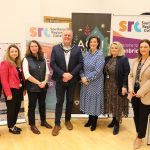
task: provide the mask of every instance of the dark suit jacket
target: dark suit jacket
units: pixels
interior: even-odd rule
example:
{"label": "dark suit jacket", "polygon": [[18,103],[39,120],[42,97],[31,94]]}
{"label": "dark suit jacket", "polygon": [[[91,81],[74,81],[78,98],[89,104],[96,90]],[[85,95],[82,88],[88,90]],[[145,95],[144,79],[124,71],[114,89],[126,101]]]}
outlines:
{"label": "dark suit jacket", "polygon": [[[116,84],[118,88],[118,93],[121,97],[122,93],[121,95],[122,91],[122,88],[123,86],[127,88],[128,88],[128,75],[130,71],[130,66],[128,60],[128,58],[124,56],[118,56],[116,62],[115,74],[115,78]],[[107,56],[106,58],[105,56],[105,65],[108,63],[111,58],[111,56]]]}
{"label": "dark suit jacket", "polygon": [[50,65],[53,70],[53,72],[52,79],[58,82],[63,83],[62,78],[63,73],[68,72],[72,74],[73,76],[73,78],[68,82],[71,83],[75,82],[79,80],[79,73],[83,66],[83,59],[81,51],[81,49],[77,46],[76,45],[72,46],[71,52],[70,53],[70,57],[68,65],[68,69],[67,70],[66,63],[63,49],[61,45],[57,45],[53,47],[51,57],[51,61]]}

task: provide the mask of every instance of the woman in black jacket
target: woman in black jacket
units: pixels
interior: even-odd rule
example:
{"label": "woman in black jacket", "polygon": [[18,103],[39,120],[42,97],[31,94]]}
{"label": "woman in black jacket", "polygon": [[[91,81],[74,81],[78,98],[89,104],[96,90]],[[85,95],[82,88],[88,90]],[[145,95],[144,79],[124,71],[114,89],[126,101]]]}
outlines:
{"label": "woman in black jacket", "polygon": [[40,45],[37,41],[33,40],[29,42],[25,57],[23,61],[23,67],[24,75],[26,80],[25,85],[26,83],[26,88],[28,95],[29,101],[28,110],[28,114],[29,124],[31,127],[32,132],[36,134],[40,134],[40,132],[37,128],[35,124],[35,110],[37,101],[38,99],[40,117],[41,121],[41,126],[45,126],[47,128],[52,128],[46,121],[46,109],[45,102],[47,90],[48,85],[47,84],[49,74],[49,70]]}
{"label": "woman in black jacket", "polygon": [[121,123],[123,114],[125,116],[129,115],[128,114],[128,101],[126,96],[127,94],[128,80],[128,76],[130,69],[128,58],[124,56],[125,53],[122,45],[118,42],[113,42],[110,47],[108,55],[105,59],[104,76],[105,80],[104,89],[104,99],[105,109],[105,113],[110,114],[112,114],[113,118],[112,122],[107,126],[110,128],[114,127],[113,134],[115,135],[119,133],[119,123]]}

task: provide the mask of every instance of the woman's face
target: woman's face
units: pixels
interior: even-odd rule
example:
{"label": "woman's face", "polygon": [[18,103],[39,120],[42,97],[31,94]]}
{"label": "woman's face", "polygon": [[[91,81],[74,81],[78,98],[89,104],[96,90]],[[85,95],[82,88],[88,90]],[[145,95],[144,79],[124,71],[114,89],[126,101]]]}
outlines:
{"label": "woman's face", "polygon": [[96,38],[92,38],[90,41],[89,46],[91,50],[97,50],[97,47],[99,43],[98,42]]}
{"label": "woman's face", "polygon": [[144,42],[140,44],[140,54],[143,56],[149,56],[150,51],[150,47],[148,43]]}
{"label": "woman's face", "polygon": [[18,56],[18,49],[17,49],[13,47],[12,46],[9,50],[9,54],[12,59],[15,60]]}
{"label": "woman's face", "polygon": [[37,44],[33,42],[30,44],[30,49],[33,55],[37,55],[38,51],[38,49],[39,49]]}
{"label": "woman's face", "polygon": [[119,55],[119,50],[116,44],[112,44],[111,47],[110,51],[112,56],[115,57]]}

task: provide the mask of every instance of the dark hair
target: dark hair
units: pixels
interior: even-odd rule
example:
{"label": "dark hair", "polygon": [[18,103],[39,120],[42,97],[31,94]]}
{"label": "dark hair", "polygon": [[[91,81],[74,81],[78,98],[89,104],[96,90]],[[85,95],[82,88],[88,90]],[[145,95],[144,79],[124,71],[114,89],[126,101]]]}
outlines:
{"label": "dark hair", "polygon": [[[146,39],[143,39],[142,41],[141,39],[138,45],[138,58],[142,58],[140,57],[142,56],[140,52],[140,47],[141,43],[145,43],[144,42],[148,44],[150,48],[150,40]],[[150,56],[150,52],[149,50],[149,54]]]}
{"label": "dark hair", "polygon": [[42,48],[38,41],[34,40],[33,40],[29,42],[25,56],[28,57],[29,56],[33,56],[31,51],[30,48],[30,47],[32,43],[36,43],[38,47],[38,54],[37,52],[38,56],[39,61],[40,60],[44,58],[44,53],[42,52]]}
{"label": "dark hair", "polygon": [[89,39],[87,45],[89,50],[90,48],[90,41],[94,38],[96,38],[98,43],[97,48],[98,50],[100,47],[100,40],[98,36],[91,36]]}

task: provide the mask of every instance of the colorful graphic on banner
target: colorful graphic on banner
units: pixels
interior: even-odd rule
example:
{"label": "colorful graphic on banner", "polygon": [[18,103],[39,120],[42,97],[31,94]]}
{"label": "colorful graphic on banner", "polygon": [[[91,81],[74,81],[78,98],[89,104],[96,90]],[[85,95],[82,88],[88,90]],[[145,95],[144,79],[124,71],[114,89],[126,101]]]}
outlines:
{"label": "colorful graphic on banner", "polygon": [[[41,45],[50,70],[49,82],[48,83],[49,87],[47,92],[46,103],[46,108],[47,112],[51,112],[47,114],[48,119],[50,117],[54,117],[54,113],[53,113],[55,109],[56,101],[55,87],[55,83],[52,79],[51,81],[52,70],[50,67],[50,59],[52,48],[55,45],[62,42],[61,34],[65,28],[69,28],[69,24],[67,23],[44,23],[42,24],[29,24],[26,28],[26,43],[27,45],[29,41],[33,40],[37,40]],[[38,117],[40,116],[38,115],[37,115]],[[37,111],[36,113],[38,113]]]}
{"label": "colorful graphic on banner", "polygon": [[150,17],[148,16],[143,16],[139,15],[141,16],[112,16],[112,21],[111,25],[112,33],[112,41],[118,41],[122,43],[124,47],[126,52],[126,56],[131,59],[137,57],[137,52],[138,44],[141,39],[150,39]]}
{"label": "colorful graphic on banner", "polygon": [[110,39],[110,34],[111,18],[111,14],[107,14],[93,13],[73,13],[72,16],[72,26],[74,34],[74,43],[75,43],[82,48],[82,51],[85,51],[87,48],[87,42],[91,35],[97,35],[100,39],[101,43],[100,45],[103,50],[104,55],[108,54],[107,53],[109,43]]}
{"label": "colorful graphic on banner", "polygon": [[[110,38],[111,14],[107,14],[89,13],[73,13],[72,16],[72,27],[74,34],[74,43],[81,47],[81,48],[83,52],[83,55],[87,48],[87,43],[90,37],[94,35],[98,36],[100,38],[101,44],[100,43],[101,48],[103,51],[104,55],[107,55],[108,47],[110,40]],[[80,110],[79,106],[80,102],[80,82],[76,87],[74,98],[73,113],[76,114],[81,113]]]}
{"label": "colorful graphic on banner", "polygon": [[[125,50],[125,54],[129,59],[130,64],[132,64],[133,60],[133,59],[137,57],[138,44],[141,39],[150,39],[150,18],[149,16],[112,16],[112,20],[111,27],[112,31],[111,32],[112,34],[111,41],[118,41],[123,44],[123,46]],[[129,116],[133,116],[133,113],[131,104],[129,104]]]}
{"label": "colorful graphic on banner", "polygon": [[[7,124],[7,109],[5,101],[5,98],[3,94],[2,93],[0,100],[0,125],[4,125]],[[0,57],[1,55],[0,59],[0,63],[4,58],[4,56],[9,45],[12,44],[16,44],[19,48],[21,51],[21,44],[19,43],[13,43],[9,42],[11,43],[0,43]],[[18,115],[18,119],[17,121],[18,123],[25,122],[24,106],[24,102],[22,101],[21,107],[20,111]]]}

